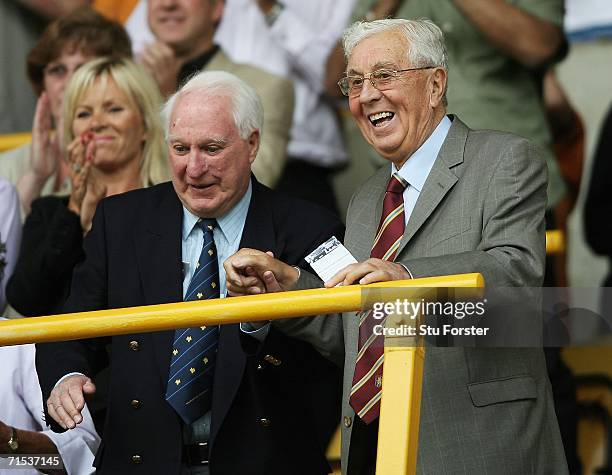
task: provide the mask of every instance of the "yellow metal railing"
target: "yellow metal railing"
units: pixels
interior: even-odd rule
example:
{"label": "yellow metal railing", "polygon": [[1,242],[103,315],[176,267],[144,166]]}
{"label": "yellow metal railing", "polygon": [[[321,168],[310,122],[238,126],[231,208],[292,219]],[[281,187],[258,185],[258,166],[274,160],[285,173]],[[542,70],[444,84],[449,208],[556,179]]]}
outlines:
{"label": "yellow metal railing", "polygon": [[565,240],[565,233],[561,230],[550,230],[546,232],[546,251],[547,255],[563,253],[566,247]]}
{"label": "yellow metal railing", "polygon": [[16,148],[22,145],[31,141],[31,132],[24,132],[23,133],[5,134],[0,134],[0,152],[1,152]]}
{"label": "yellow metal railing", "polygon": [[[436,299],[434,288],[482,289],[484,282],[481,274],[462,274],[410,280],[379,283],[366,286],[351,286],[328,289],[317,289],[192,302],[187,302],[19,319],[0,322],[0,346],[64,340],[165,330],[202,325],[213,325],[252,321],[261,321],[360,310],[364,302],[362,291],[366,289],[386,288],[390,290],[380,293],[381,300],[392,300],[409,295],[413,298]],[[377,474],[391,475],[416,473],[421,395],[425,351],[414,339],[386,337],[385,342],[385,357],[377,461]],[[405,324],[401,319],[388,318],[387,327]]]}
{"label": "yellow metal railing", "polygon": [[260,321],[360,310],[362,303],[362,289],[367,288],[464,287],[475,287],[479,274],[463,274],[459,275],[435,277],[402,281],[385,282],[363,286],[356,285],[329,289],[315,289],[250,296],[145,306],[9,320],[0,322],[0,346],[42,342],[71,340],[94,337],[157,331],[203,325],[216,325],[250,321]]}

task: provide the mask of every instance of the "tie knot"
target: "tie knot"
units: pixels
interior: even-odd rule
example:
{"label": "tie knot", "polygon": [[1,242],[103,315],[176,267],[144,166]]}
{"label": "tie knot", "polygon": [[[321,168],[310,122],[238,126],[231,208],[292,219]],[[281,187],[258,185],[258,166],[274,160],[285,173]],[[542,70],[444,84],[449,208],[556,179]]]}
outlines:
{"label": "tie knot", "polygon": [[203,232],[211,232],[216,226],[216,219],[207,218],[206,219],[202,219],[197,222],[197,225],[201,228]]}
{"label": "tie knot", "polygon": [[402,194],[407,186],[407,184],[403,178],[396,174],[394,174],[389,181],[387,187],[386,191],[388,192]]}

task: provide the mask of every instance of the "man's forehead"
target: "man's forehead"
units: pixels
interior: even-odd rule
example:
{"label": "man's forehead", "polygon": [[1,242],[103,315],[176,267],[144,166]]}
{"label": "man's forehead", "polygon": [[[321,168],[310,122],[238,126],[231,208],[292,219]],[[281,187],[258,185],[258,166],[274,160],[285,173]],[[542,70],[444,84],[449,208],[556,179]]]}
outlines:
{"label": "man's forehead", "polygon": [[196,120],[206,120],[212,117],[222,117],[226,115],[231,108],[231,104],[228,103],[228,99],[220,95],[211,94],[203,90],[201,91],[188,91],[178,96],[172,110],[171,118],[173,123],[175,119],[184,118],[190,118]]}
{"label": "man's forehead", "polygon": [[405,66],[408,59],[408,42],[403,34],[396,30],[389,30],[369,36],[356,45],[348,59],[347,64],[347,71],[349,74],[353,72],[363,72],[364,68],[371,70],[386,68],[393,68],[401,66]]}

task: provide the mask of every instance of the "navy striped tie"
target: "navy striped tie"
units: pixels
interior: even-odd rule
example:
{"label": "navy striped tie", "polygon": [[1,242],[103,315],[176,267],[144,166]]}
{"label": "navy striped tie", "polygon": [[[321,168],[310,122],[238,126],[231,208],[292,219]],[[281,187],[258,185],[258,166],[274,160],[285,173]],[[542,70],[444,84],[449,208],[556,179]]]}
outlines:
{"label": "navy striped tie", "polygon": [[[175,333],[166,395],[166,399],[187,424],[191,424],[210,410],[212,397],[212,388],[219,333],[217,326],[209,327],[202,326],[185,329],[177,329]],[[202,219],[197,224],[203,231],[204,238],[202,250],[185,296],[184,301],[219,298],[219,273],[217,255],[213,237],[213,230],[216,223],[214,219]]]}

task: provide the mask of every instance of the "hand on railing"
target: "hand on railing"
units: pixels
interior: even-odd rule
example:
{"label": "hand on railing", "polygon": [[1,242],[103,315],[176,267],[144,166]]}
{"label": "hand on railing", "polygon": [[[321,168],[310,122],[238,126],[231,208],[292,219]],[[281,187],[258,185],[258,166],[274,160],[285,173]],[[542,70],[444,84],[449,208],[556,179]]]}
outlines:
{"label": "hand on railing", "polygon": [[413,278],[403,265],[381,259],[371,258],[366,261],[349,265],[334,275],[330,280],[325,283],[325,286],[329,288],[339,285],[345,286],[357,283],[361,285],[396,280],[407,280]]}
{"label": "hand on railing", "polygon": [[83,375],[77,374],[65,378],[53,389],[47,401],[47,409],[50,416],[64,429],[71,429],[84,420],[81,412],[85,405],[85,395],[92,395],[97,390],[91,379]]}

